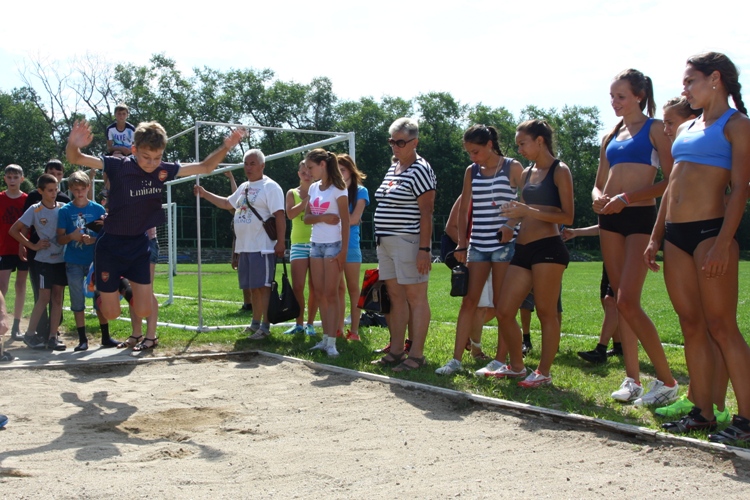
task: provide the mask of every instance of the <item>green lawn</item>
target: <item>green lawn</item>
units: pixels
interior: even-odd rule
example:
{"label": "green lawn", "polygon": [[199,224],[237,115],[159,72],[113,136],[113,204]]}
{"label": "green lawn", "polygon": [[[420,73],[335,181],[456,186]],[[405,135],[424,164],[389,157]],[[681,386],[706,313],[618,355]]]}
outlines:
{"label": "green lawn", "polygon": [[[399,375],[370,365],[375,356],[371,350],[388,342],[388,331],[380,328],[363,328],[361,343],[347,343],[339,339],[339,357],[331,360],[319,354],[311,354],[307,351],[317,340],[310,337],[281,335],[282,327],[272,327],[272,337],[260,342],[248,341],[239,326],[250,323],[250,315],[239,312],[241,297],[235,273],[228,264],[210,264],[202,266],[203,322],[205,326],[238,325],[238,328],[201,333],[178,328],[159,327],[160,346],[176,349],[259,349],[364,371],[378,372],[434,385],[622,422],[656,428],[659,423],[650,410],[621,405],[610,399],[609,394],[618,387],[625,375],[621,359],[611,359],[606,365],[592,366],[579,359],[575,352],[593,348],[598,337],[602,314],[599,298],[601,262],[581,263],[570,263],[563,284],[563,336],[559,353],[552,370],[554,385],[532,390],[519,389],[513,381],[475,378],[470,372],[458,376],[440,377],[433,372],[452,356],[456,319],[461,299],[449,297],[450,275],[445,265],[435,265],[430,279],[429,298],[432,309],[432,322],[425,351],[428,361],[426,369]],[[662,275],[650,273],[644,286],[643,305],[653,320],[665,344],[675,344],[665,348],[673,373],[686,391],[688,380],[679,325],[666,293]],[[175,324],[198,325],[197,299],[175,299],[174,304],[161,308],[159,320]],[[750,319],[746,303],[750,290],[750,264],[744,261],[740,264],[739,323],[747,339],[750,331]],[[197,265],[180,265],[175,280],[175,296],[197,297]],[[528,366],[535,367],[538,362],[540,342],[539,324],[535,316],[532,325],[533,350],[527,359]],[[497,338],[497,328],[486,328],[483,341],[485,353],[494,355]],[[157,267],[156,292],[165,295],[168,290],[165,265]],[[130,325],[116,320],[112,325],[113,336],[123,338],[129,335]],[[642,351],[641,364],[644,382],[653,378],[653,368]],[[87,322],[87,331],[97,337],[98,323],[93,315]],[[474,362],[467,353],[463,365],[472,372],[484,364]],[[67,312],[62,329],[75,332],[72,314]],[[24,315],[29,315],[32,305],[29,285]],[[730,388],[729,405],[731,412],[737,408]],[[12,309],[13,283],[6,301]]]}

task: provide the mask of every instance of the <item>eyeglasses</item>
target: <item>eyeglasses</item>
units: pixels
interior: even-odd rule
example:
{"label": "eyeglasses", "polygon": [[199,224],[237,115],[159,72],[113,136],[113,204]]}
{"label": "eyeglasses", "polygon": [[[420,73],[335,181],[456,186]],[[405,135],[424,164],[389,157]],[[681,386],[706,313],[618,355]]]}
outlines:
{"label": "eyeglasses", "polygon": [[402,148],[407,144],[415,140],[417,138],[413,138],[406,141],[404,140],[398,140],[388,139],[388,143],[391,147],[396,146],[400,148]]}

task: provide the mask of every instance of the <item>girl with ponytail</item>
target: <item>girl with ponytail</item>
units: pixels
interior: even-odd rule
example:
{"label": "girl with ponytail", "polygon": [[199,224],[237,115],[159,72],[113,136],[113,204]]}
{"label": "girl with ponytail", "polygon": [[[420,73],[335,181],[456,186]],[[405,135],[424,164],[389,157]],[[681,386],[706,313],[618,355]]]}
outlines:
{"label": "girl with ponytail", "polygon": [[[472,322],[475,317],[484,286],[491,272],[493,296],[493,305],[497,302],[503,280],[514,253],[515,227],[516,222],[501,214],[501,207],[506,203],[517,199],[516,192],[519,185],[523,168],[519,162],[503,155],[498,143],[498,135],[494,126],[474,125],[464,133],[464,147],[473,163],[466,168],[458,216],[458,245],[453,253],[458,263],[467,263],[469,280],[468,293],[463,299],[458,317],[453,358],[436,370],[437,374],[445,375],[452,374],[462,369],[461,359],[469,339]],[[480,376],[490,376],[505,365],[507,351],[499,341],[496,359],[475,373]],[[481,343],[472,342],[472,346],[481,357]]]}
{"label": "girl with ponytail", "polygon": [[[750,442],[750,348],[738,328],[737,319],[739,246],[734,237],[745,209],[750,171],[750,124],[741,95],[737,69],[725,54],[711,52],[688,58],[683,78],[683,94],[693,109],[703,108],[701,116],[682,125],[672,148],[675,164],[644,259],[647,266],[655,271],[659,269],[655,256],[664,238],[664,272],[666,285],[684,335],[685,356],[690,376],[691,399],[696,404],[684,418],[662,425],[668,432],[714,431],[717,426],[716,411],[724,405],[719,363],[724,363],[736,395],[738,411],[728,428],[709,436],[711,442],[746,445]],[[728,97],[733,99],[736,109],[729,108]]]}
{"label": "girl with ponytail", "polygon": [[309,188],[309,201],[305,209],[305,223],[313,225],[311,236],[310,263],[310,271],[318,303],[323,331],[323,339],[310,350],[322,350],[331,358],[339,355],[336,346],[340,309],[338,290],[346,258],[349,236],[349,214],[346,184],[340,172],[336,155],[321,149],[314,149],[305,156],[305,163],[315,181]]}
{"label": "girl with ponytail", "polygon": [[[521,154],[533,163],[522,174],[520,188],[522,202],[510,201],[502,207],[501,215],[521,222],[516,242],[515,253],[502,285],[499,302],[496,306],[499,330],[508,348],[510,363],[494,375],[501,378],[524,378],[517,385],[526,388],[533,388],[552,383],[551,367],[559,347],[561,325],[558,314],[558,299],[560,295],[563,274],[569,262],[569,254],[560,234],[559,226],[572,224],[574,217],[573,181],[569,167],[554,156],[553,131],[546,121],[536,119],[522,122],[516,129],[516,143]],[[537,369],[528,375],[523,359],[521,331],[516,319],[519,308],[533,287],[537,314],[541,323],[542,341],[541,355]]]}
{"label": "girl with ponytail", "polygon": [[[678,386],[671,372],[656,328],[641,306],[640,299],[647,271],[642,258],[656,219],[656,198],[663,194],[673,166],[669,139],[665,134],[662,122],[652,118],[655,111],[652,80],[639,71],[629,68],[617,75],[610,87],[611,104],[620,121],[603,140],[595,185],[592,191],[593,209],[599,216],[600,237],[603,260],[617,304],[626,377],[618,390],[612,393],[612,398],[618,401],[639,405],[668,404],[678,398]],[[639,339],[654,367],[657,377],[646,394],[641,384],[639,373],[638,348]],[[658,167],[661,166],[664,180],[654,183]]]}

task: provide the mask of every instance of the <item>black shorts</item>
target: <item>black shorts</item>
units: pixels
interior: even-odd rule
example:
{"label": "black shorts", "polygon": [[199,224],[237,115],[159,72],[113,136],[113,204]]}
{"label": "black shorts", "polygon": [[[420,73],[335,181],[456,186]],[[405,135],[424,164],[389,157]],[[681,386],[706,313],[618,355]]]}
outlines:
{"label": "black shorts", "polygon": [[516,243],[514,255],[510,263],[511,266],[517,266],[530,270],[534,264],[548,263],[561,264],[567,267],[570,259],[567,248],[560,236],[551,236],[553,237],[544,238],[525,244],[520,244]]}
{"label": "black shorts", "polygon": [[599,229],[617,233],[626,237],[633,234],[645,234],[650,235],[656,220],[657,214],[656,206],[640,206],[636,207],[626,207],[620,213],[605,215],[599,215]]}
{"label": "black shorts", "polygon": [[28,271],[29,267],[29,263],[27,261],[23,261],[18,255],[4,255],[0,257],[0,270],[9,270],[13,272],[17,270],[20,271]]}
{"label": "black shorts", "polygon": [[615,296],[613,291],[610,285],[609,279],[606,271],[606,267],[602,264],[602,275],[600,285],[600,299],[604,299],[606,296],[613,297]]}
{"label": "black shorts", "polygon": [[65,263],[53,263],[37,262],[39,273],[39,289],[50,289],[54,286],[67,286],[67,275]]}
{"label": "black shorts", "polygon": [[131,282],[139,284],[151,284],[150,273],[150,260],[151,252],[149,238],[144,234],[136,236],[121,236],[101,233],[96,242],[95,255],[96,289],[100,292],[107,293],[118,292],[121,277],[127,278]]}
{"label": "black shorts", "polygon": [[704,240],[718,236],[725,218],[715,218],[717,219],[680,223],[665,222],[665,240],[691,256],[693,256],[695,250],[700,243]]}

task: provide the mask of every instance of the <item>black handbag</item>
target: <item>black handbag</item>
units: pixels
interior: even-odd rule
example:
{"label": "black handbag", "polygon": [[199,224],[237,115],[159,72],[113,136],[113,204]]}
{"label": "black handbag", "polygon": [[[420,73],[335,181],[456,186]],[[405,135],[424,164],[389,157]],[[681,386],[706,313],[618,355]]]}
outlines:
{"label": "black handbag", "polygon": [[291,284],[289,283],[285,259],[282,259],[283,267],[283,271],[281,279],[281,293],[279,293],[278,287],[278,283],[274,281],[271,288],[267,313],[267,318],[270,323],[275,324],[293,320],[299,316],[300,311],[300,307],[294,294]]}
{"label": "black handbag", "polygon": [[452,269],[451,280],[451,288],[450,295],[456,297],[461,297],[466,296],[468,292],[469,270],[464,264],[460,263]]}
{"label": "black handbag", "polygon": [[388,294],[388,290],[385,285],[385,281],[376,281],[365,291],[364,289],[364,300],[362,300],[362,310],[383,314],[388,314],[391,310],[391,300]]}

